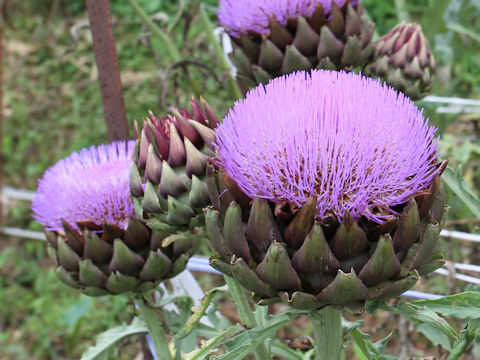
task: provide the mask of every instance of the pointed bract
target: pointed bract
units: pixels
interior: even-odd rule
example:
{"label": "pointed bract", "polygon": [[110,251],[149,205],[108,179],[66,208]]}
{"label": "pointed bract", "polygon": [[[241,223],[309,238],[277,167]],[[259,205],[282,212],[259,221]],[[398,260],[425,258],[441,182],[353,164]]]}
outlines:
{"label": "pointed bract", "polygon": [[373,49],[371,41],[375,25],[367,19],[360,5],[344,0],[316,0],[307,2],[296,0],[278,3],[247,0],[248,5],[244,1],[221,0],[219,18],[234,42],[234,51],[229,55],[237,69],[237,80],[243,88],[250,87],[254,84],[267,84],[271,78],[301,70],[322,69],[338,70],[343,69],[351,70],[356,67],[361,66],[368,60]]}
{"label": "pointed bract", "polygon": [[[403,23],[396,26],[388,33],[376,42],[374,54],[370,64],[365,68],[365,73],[370,76],[375,76],[379,77],[389,85],[402,92],[414,100],[420,99],[426,95],[430,91],[433,79],[432,75],[435,71],[435,60],[433,54],[420,26],[414,23]],[[388,65],[384,60],[388,58]]]}
{"label": "pointed bract", "polygon": [[282,241],[281,235],[277,225],[274,220],[273,215],[267,200],[258,198],[255,198],[253,202],[246,230],[246,234],[250,242],[251,242],[260,250],[266,252],[274,241],[278,242]]}
{"label": "pointed bract", "polygon": [[[280,302],[305,311],[330,305],[360,310],[368,299],[387,299],[400,295],[416,282],[419,274],[429,273],[443,264],[443,257],[434,252],[446,209],[439,178],[446,164],[439,162],[435,132],[412,102],[378,82],[351,74],[322,71],[298,73],[272,81],[266,86],[250,92],[244,100],[238,101],[216,130],[215,147],[218,155],[208,166],[208,190],[215,208],[206,211],[207,235],[214,250],[221,256],[212,257],[212,265],[221,272],[236,279],[242,286],[255,293],[254,299],[262,305]],[[357,32],[355,18],[347,21],[351,33]],[[297,24],[290,22],[287,26],[293,30]],[[395,41],[387,47],[395,50]]]}

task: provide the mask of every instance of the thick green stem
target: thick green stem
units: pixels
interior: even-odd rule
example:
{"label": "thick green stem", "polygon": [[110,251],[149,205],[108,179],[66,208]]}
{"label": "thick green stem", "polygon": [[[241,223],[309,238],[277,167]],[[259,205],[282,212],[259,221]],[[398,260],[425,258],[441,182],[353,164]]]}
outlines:
{"label": "thick green stem", "polygon": [[[223,50],[216,38],[215,39],[214,30],[212,24],[205,11],[202,3],[200,3],[199,8],[199,18],[202,25],[206,31],[207,36],[209,41],[213,48],[216,57],[221,67],[225,71],[230,72],[231,68],[225,57]],[[242,93],[237,83],[233,77],[229,74],[229,83],[230,91],[235,101],[236,100],[242,98]]]}
{"label": "thick green stem", "polygon": [[[224,274],[224,278],[228,287],[231,296],[237,308],[238,313],[242,324],[250,328],[256,327],[257,323],[244,289],[233,279],[225,275]],[[255,348],[255,355],[257,360],[268,360],[271,358],[270,353],[264,343]]]}
{"label": "thick green stem", "polygon": [[157,315],[154,309],[153,309],[146,303],[144,298],[140,295],[135,298],[136,303],[138,307],[140,313],[143,319],[146,323],[149,330],[149,334],[152,340],[153,344],[158,360],[173,360],[170,351],[168,342],[165,331],[159,320]]}
{"label": "thick green stem", "polygon": [[341,311],[329,306],[328,306],[319,311],[310,312],[309,317],[313,326],[315,346],[315,360],[339,360],[343,345],[342,320],[342,316]]}

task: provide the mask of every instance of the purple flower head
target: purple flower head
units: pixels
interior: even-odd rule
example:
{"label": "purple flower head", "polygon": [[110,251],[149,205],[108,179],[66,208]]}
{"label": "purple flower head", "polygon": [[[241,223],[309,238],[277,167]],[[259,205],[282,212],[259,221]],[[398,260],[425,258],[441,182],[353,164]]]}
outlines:
{"label": "purple flower head", "polygon": [[46,230],[54,231],[63,230],[61,219],[65,220],[68,224],[77,229],[77,221],[92,221],[98,225],[109,223],[126,228],[129,217],[134,214],[134,210],[129,191],[129,172],[135,141],[122,141],[107,145],[93,146],[74,153],[58,162],[46,171],[39,183],[35,199],[32,204],[32,209],[35,219],[44,226]]}
{"label": "purple flower head", "polygon": [[[218,17],[221,24],[229,29],[230,33],[235,36],[241,33],[246,35],[249,30],[261,34],[270,34],[269,18],[275,18],[281,25],[286,25],[288,19],[300,16],[311,17],[313,14],[318,3],[322,4],[325,14],[328,15],[331,10],[333,1],[341,7],[349,0],[247,0],[220,0]],[[353,1],[350,3],[354,4],[359,1]]]}
{"label": "purple flower head", "polygon": [[252,198],[259,197],[268,199],[277,203],[287,202],[295,207],[302,206],[310,196],[317,196],[317,213],[319,220],[333,214],[341,219],[347,211],[357,218],[363,216],[370,220],[380,223],[396,212],[391,207],[407,202],[414,194],[430,185],[438,169],[435,161],[438,157],[434,126],[429,126],[422,113],[408,98],[375,80],[351,73],[314,70],[310,73],[299,72],[272,80],[268,85],[258,87],[247,94],[246,99],[237,101],[216,131],[216,141],[219,163],[244,192]]}

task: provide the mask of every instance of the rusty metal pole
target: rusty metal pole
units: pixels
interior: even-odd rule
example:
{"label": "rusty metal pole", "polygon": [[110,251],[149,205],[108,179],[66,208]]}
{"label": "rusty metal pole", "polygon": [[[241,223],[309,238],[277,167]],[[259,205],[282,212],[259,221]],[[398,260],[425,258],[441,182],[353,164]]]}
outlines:
{"label": "rusty metal pole", "polygon": [[118,140],[125,140],[129,139],[129,133],[121,82],[119,66],[113,33],[111,14],[109,0],[86,0],[86,2],[93,42],[93,46],[98,70],[98,75],[103,104],[108,138],[110,142]]}
{"label": "rusty metal pole", "polygon": [[4,19],[4,9],[6,5],[4,0],[0,0],[0,196],[0,226],[3,222],[3,208],[4,206],[3,199],[4,201],[3,194],[4,177],[3,170],[3,150],[2,152],[3,144],[3,41]]}

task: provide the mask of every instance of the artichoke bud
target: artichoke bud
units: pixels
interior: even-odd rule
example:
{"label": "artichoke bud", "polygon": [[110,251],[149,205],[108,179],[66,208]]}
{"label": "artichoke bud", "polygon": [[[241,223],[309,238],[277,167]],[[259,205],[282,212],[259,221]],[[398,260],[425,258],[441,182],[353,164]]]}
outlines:
{"label": "artichoke bud", "polygon": [[[364,217],[355,218],[348,212],[340,219],[333,221],[329,218],[317,219],[315,213],[316,197],[309,198],[301,208],[286,204],[279,205],[266,199],[256,198],[251,201],[244,201],[249,198],[220,167],[209,171],[209,192],[216,209],[206,208],[207,236],[211,246],[216,254],[211,260],[212,265],[221,272],[233,277],[243,286],[254,293],[260,304],[282,301],[293,307],[301,309],[315,309],[328,305],[345,306],[357,309],[367,300],[388,299],[399,295],[413,286],[419,278],[419,273],[423,275],[443,265],[444,261],[434,251],[446,210],[443,189],[440,185],[439,172],[429,188],[412,196],[409,201],[395,208],[398,214],[380,225]],[[445,163],[438,163],[438,168],[443,169]]]}
{"label": "artichoke bud", "polygon": [[[46,172],[40,183],[32,206],[36,219],[45,227],[48,244],[48,252],[56,267],[55,272],[64,283],[92,296],[148,291],[157,286],[160,281],[173,277],[185,268],[188,257],[192,256],[201,230],[196,225],[187,233],[170,224],[188,224],[194,211],[180,200],[193,181],[174,172],[176,167],[163,158],[169,157],[167,137],[172,131],[169,121],[164,121],[164,127],[151,128],[157,120],[152,114],[142,131],[136,131],[142,140],[121,141],[106,145],[94,146],[73,154],[59,161]],[[141,204],[133,204],[131,191],[135,197],[142,196],[145,209],[159,212],[167,210],[165,219],[149,218],[146,224],[134,212],[142,213]],[[183,125],[178,132],[197,145],[203,140],[191,129]],[[195,202],[205,201],[201,193],[208,191],[195,182]],[[163,199],[159,191],[159,181],[163,192],[168,192],[168,199]],[[174,158],[178,160],[182,149],[177,149]],[[135,163],[140,163],[147,167],[139,169]],[[180,195],[178,201],[170,194]],[[201,120],[207,124],[206,117]]]}
{"label": "artichoke bud", "polygon": [[[260,32],[246,28],[240,31],[230,28],[228,24],[224,25],[234,44],[234,50],[231,54],[231,60],[238,70],[237,79],[242,86],[251,87],[261,83],[266,84],[271,79],[286,74],[301,70],[321,69],[338,70],[351,70],[364,64],[373,51],[373,45],[371,41],[374,30],[374,24],[365,16],[361,3],[350,1],[342,2],[341,7],[333,0],[330,9],[325,8],[321,1],[317,3],[313,12],[304,13],[300,11],[295,15],[278,14],[279,10],[273,10],[275,14],[268,17],[268,25]],[[259,6],[259,12],[265,12],[270,11]],[[287,20],[279,21],[279,17]]]}
{"label": "artichoke bud", "polygon": [[365,67],[365,74],[369,76],[374,76],[378,77],[397,90],[402,92],[414,100],[420,99],[427,95],[430,91],[436,66],[434,57],[428,42],[423,33],[420,25],[413,23],[403,23],[396,26],[388,33],[376,42],[371,62]]}
{"label": "artichoke bud", "polygon": [[156,117],[150,110],[149,117],[143,120],[143,127],[139,133],[130,171],[130,188],[135,206],[137,217],[148,224],[152,222],[163,222],[170,226],[176,227],[177,231],[185,231],[194,232],[196,227],[192,223],[193,218],[204,218],[201,209],[210,203],[207,187],[205,181],[207,158],[213,154],[212,142],[214,138],[214,129],[219,123],[219,119],[206,101],[202,98],[198,101],[192,98],[191,111],[175,109],[165,118]]}
{"label": "artichoke bud", "polygon": [[174,276],[185,269],[186,264],[185,259],[193,255],[196,241],[191,237],[186,247],[182,243],[182,252],[175,251],[176,242],[164,246],[158,241],[159,231],[153,230],[132,216],[129,220],[126,230],[111,224],[104,223],[103,231],[99,231],[97,225],[84,222],[78,224],[78,230],[64,222],[64,231],[48,231],[49,253],[58,267],[55,271],[62,282],[81,291],[87,295],[96,296],[129,292],[142,292],[150,290],[156,287],[158,283]]}

